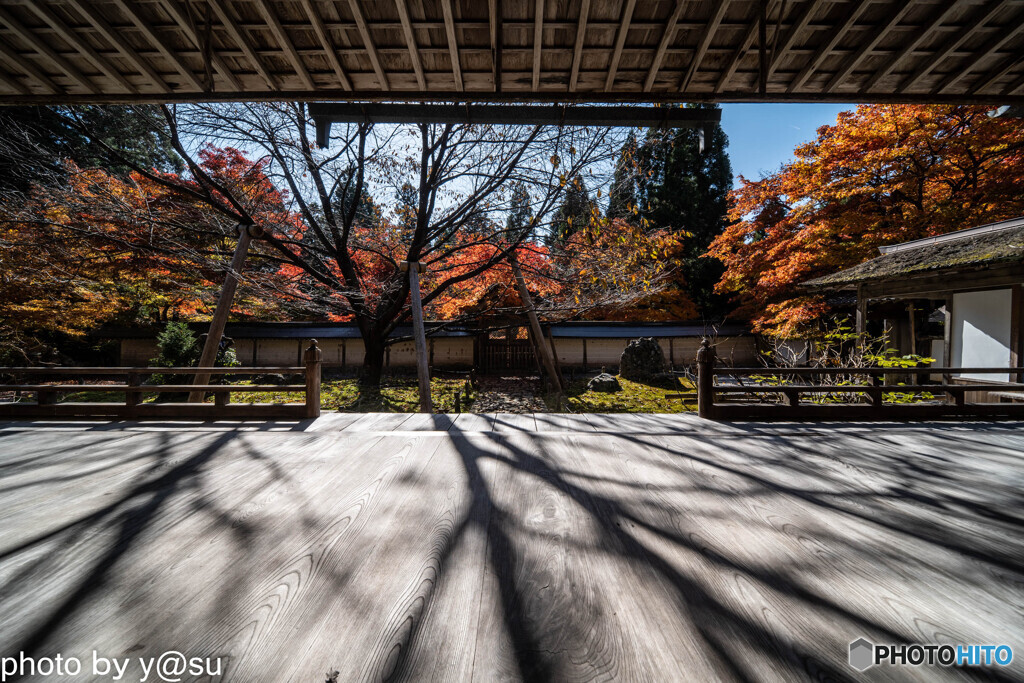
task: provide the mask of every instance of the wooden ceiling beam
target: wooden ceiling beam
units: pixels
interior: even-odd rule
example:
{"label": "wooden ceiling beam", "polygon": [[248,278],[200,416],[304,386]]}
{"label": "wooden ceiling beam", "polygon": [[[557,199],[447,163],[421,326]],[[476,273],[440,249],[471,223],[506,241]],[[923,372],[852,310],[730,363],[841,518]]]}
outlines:
{"label": "wooden ceiling beam", "polygon": [[980,93],[992,87],[999,80],[1008,74],[1016,67],[1024,63],[1024,57],[1020,56],[1011,56],[1000,63],[1000,65],[983,76],[979,81],[977,85],[971,87],[971,92]]}
{"label": "wooden ceiling beam", "polygon": [[49,6],[41,2],[33,2],[28,5],[43,21],[50,25],[58,35],[89,61],[104,74],[124,90],[130,93],[138,93],[137,89],[106,59],[90,46],[58,17]]}
{"label": "wooden ceiling beam", "polygon": [[[177,26],[196,47],[201,54],[205,54],[204,49],[204,42],[197,32],[190,19],[182,10],[176,0],[156,0],[159,4],[171,17]],[[233,90],[238,91],[244,90],[237,77],[218,52],[211,50],[210,61],[214,69],[226,80]],[[203,85],[202,89],[205,93],[209,88]]]}
{"label": "wooden ceiling beam", "polygon": [[[5,43],[0,42],[0,55],[15,67],[23,71],[31,78],[38,82],[41,86],[52,94],[57,94],[64,91],[52,81],[47,74],[37,67],[28,59],[24,58],[19,55]],[[30,90],[26,88],[16,80],[12,82],[22,87],[16,88],[23,94],[31,94]]]}
{"label": "wooden ceiling beam", "polygon": [[301,0],[302,7],[320,43],[328,63],[334,72],[342,88],[346,90],[352,90],[351,83],[339,60],[336,48],[331,40],[324,23],[319,13],[313,5],[311,0]]}
{"label": "wooden ceiling beam", "polygon": [[779,56],[788,52],[796,41],[804,32],[819,7],[823,4],[824,0],[812,0],[804,4],[802,12],[784,35],[781,44],[776,45],[770,60],[767,77],[770,78],[780,63]]}
{"label": "wooden ceiling beam", "polygon": [[579,73],[584,46],[591,0],[582,0],[580,12],[576,26],[576,34],[573,51],[573,56],[569,84],[569,92],[575,92],[577,87]]}
{"label": "wooden ceiling beam", "polygon": [[281,49],[301,81],[309,90],[315,90],[316,86],[304,63],[296,50],[293,42],[269,3],[265,0],[256,0],[256,4]]}
{"label": "wooden ceiling beam", "polygon": [[539,87],[542,55],[543,37],[543,28],[545,5],[544,0],[535,0],[534,28],[533,35],[532,86],[532,90],[535,92],[539,91]]}
{"label": "wooden ceiling beam", "polygon": [[0,6],[0,21],[7,25],[20,38],[27,43],[38,53],[44,56],[57,71],[61,71],[70,79],[90,93],[97,93],[95,85],[73,65],[61,56],[47,43],[39,38],[37,33],[27,28],[4,8]]}
{"label": "wooden ceiling beam", "polygon": [[8,74],[4,72],[0,71],[0,84],[10,91],[13,91],[23,95],[30,95],[32,94],[31,90],[24,85],[12,74]]}
{"label": "wooden ceiling beam", "polygon": [[180,57],[156,32],[148,21],[138,13],[136,5],[125,0],[112,0],[117,6],[143,34],[150,43],[163,55],[188,82],[196,90],[200,91],[204,88],[192,71],[183,61]]}
{"label": "wooden ceiling beam", "polygon": [[217,16],[222,25],[235,43],[241,49],[257,72],[272,90],[279,90],[277,82],[268,70],[259,56],[254,49],[252,44],[248,37],[244,34],[228,11],[222,0],[206,0]]}
{"label": "wooden ceiling beam", "polygon": [[791,93],[802,87],[808,78],[816,71],[842,38],[863,12],[869,4],[868,2],[855,2],[847,14],[842,24],[833,31],[831,36],[827,42],[820,46],[811,59],[787,87],[787,92]]}
{"label": "wooden ceiling beam", "polygon": [[492,88],[494,92],[500,92],[502,88],[502,55],[503,41],[501,17],[501,5],[500,0],[488,0],[489,31],[491,48],[492,78]]}
{"label": "wooden ceiling beam", "polygon": [[1024,89],[1024,74],[1012,84],[1011,84],[1004,90],[1003,95],[1007,97],[1013,96],[1016,93],[1022,89]]}
{"label": "wooden ceiling beam", "polygon": [[717,82],[715,88],[715,92],[718,93],[722,91],[727,83],[734,75],[742,59],[751,48],[758,34],[760,25],[759,17],[755,17],[747,26],[742,43],[734,52],[727,67],[722,73]]}
{"label": "wooden ceiling beam", "polygon": [[411,23],[406,0],[395,0],[410,57],[416,77],[418,85],[421,90],[426,90],[426,82],[414,33]]}
{"label": "wooden ceiling beam", "polygon": [[696,73],[725,14],[728,4],[728,0],[722,0],[715,4],[714,13],[704,28],[690,63],[679,87],[680,92],[686,91]]}
{"label": "wooden ceiling beam", "polygon": [[675,36],[677,24],[682,12],[685,0],[676,0],[674,9],[667,22],[660,41],[653,58],[652,64],[645,79],[643,88],[644,92],[649,92],[655,81],[668,47],[671,43]]}
{"label": "wooden ceiling beam", "polygon": [[606,76],[604,89],[606,93],[610,90],[614,82],[623,49],[635,6],[637,0],[626,0],[626,1],[617,35],[614,49]]}
{"label": "wooden ceiling beam", "polygon": [[[986,41],[987,48],[982,52],[975,52],[959,70],[946,77],[935,92],[944,93],[966,76],[979,64],[991,56],[1024,29],[1024,12],[1015,17],[1013,22],[1005,27],[995,36]],[[1009,61],[1015,62],[1020,58],[1015,55],[1010,57]],[[996,80],[1004,74],[999,73],[995,75]],[[971,92],[977,92],[979,89],[971,88]]]}
{"label": "wooden ceiling beam", "polygon": [[914,33],[912,39],[904,44],[900,51],[887,62],[884,68],[877,70],[863,86],[863,90],[870,91],[884,78],[897,68],[902,61],[919,47],[934,31],[938,29],[957,7],[956,3],[948,3],[940,9],[926,25]]}
{"label": "wooden ceiling beam", "polygon": [[117,35],[113,29],[88,1],[84,2],[77,0],[65,0],[91,23],[105,40],[113,46],[140,74],[149,79],[152,84],[161,92],[170,93],[172,90],[151,65],[139,56],[123,37]]}
{"label": "wooden ceiling beam", "polygon": [[448,46],[451,63],[452,72],[457,92],[462,92],[464,88],[461,67],[458,44],[455,29],[451,0],[441,0]]}
{"label": "wooden ceiling beam", "polygon": [[872,51],[885,36],[905,15],[913,7],[913,3],[908,1],[899,5],[886,21],[875,28],[867,41],[859,44],[858,50],[848,57],[825,87],[826,92],[831,92],[851,75],[864,58]]}
{"label": "wooden ceiling beam", "polygon": [[1002,0],[996,4],[989,6],[987,10],[983,10],[980,14],[959,32],[954,40],[945,41],[938,52],[924,59],[922,66],[901,82],[896,91],[902,94],[913,88],[939,64],[944,61],[954,52],[976,31],[987,23],[1005,8],[1011,5],[1012,0]]}

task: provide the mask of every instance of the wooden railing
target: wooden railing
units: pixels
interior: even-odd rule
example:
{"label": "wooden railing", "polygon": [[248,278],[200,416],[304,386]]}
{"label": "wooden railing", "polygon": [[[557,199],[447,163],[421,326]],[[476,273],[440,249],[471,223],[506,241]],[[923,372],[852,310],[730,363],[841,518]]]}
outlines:
{"label": "wooden railing", "polygon": [[[697,355],[697,387],[698,415],[710,419],[733,420],[886,420],[931,419],[962,416],[1024,418],[1024,402],[967,402],[968,392],[1005,392],[1010,389],[1024,391],[1024,385],[1008,383],[952,383],[947,378],[952,374],[1010,374],[1024,372],[1024,368],[959,368],[937,367],[912,368],[854,367],[794,368],[733,368],[717,366],[714,350],[705,339]],[[886,402],[885,394],[931,394],[936,399],[907,402]],[[840,376],[861,379],[864,383],[836,384],[814,384],[807,380],[828,376]],[[850,399],[867,399],[844,402],[808,402],[803,395],[849,395]],[[886,378],[894,375],[916,377],[914,384],[886,384]],[[759,378],[753,383],[724,384],[715,380],[722,377],[741,378]],[[942,383],[923,383],[921,376],[941,373],[945,379]],[[724,399],[730,396],[754,397],[754,402],[730,402]]]}
{"label": "wooden railing", "polygon": [[[304,366],[288,367],[218,367],[214,368],[144,367],[0,367],[0,376],[31,377],[38,379],[36,383],[0,384],[0,391],[35,395],[35,402],[0,402],[0,418],[67,418],[176,419],[289,419],[314,418],[320,416],[321,352],[314,339],[304,353]],[[144,384],[145,379],[153,375],[205,375],[226,376],[269,374],[303,374],[304,384],[276,385],[185,384]],[[302,403],[230,403],[230,393],[290,393],[303,394]],[[214,402],[142,402],[146,394],[201,392],[214,395]],[[122,402],[60,402],[60,396],[79,392],[124,394]],[[93,377],[125,378],[123,382],[114,384],[65,383],[48,384],[38,381],[46,377],[56,378],[60,381]]]}

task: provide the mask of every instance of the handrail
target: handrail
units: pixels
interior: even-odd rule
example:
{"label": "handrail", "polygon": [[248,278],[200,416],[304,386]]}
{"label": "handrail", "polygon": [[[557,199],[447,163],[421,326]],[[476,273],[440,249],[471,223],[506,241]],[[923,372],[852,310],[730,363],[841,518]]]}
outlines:
{"label": "handrail", "polygon": [[724,366],[712,368],[713,375],[746,375],[785,374],[808,375],[839,374],[856,374],[871,375],[928,373],[932,374],[973,373],[986,373],[991,374],[1024,372],[1024,367],[952,367],[930,366],[910,367],[823,367],[819,368],[803,367],[786,368],[782,367],[748,368],[731,368]]}
{"label": "handrail", "polygon": [[[964,416],[1024,418],[1024,403],[967,403],[968,392],[986,392],[1014,387],[1024,388],[1024,384],[1013,382],[983,383],[986,379],[956,384],[949,380],[950,374],[996,374],[1019,375],[1024,367],[969,367],[961,368],[921,366],[909,367],[733,368],[716,366],[716,355],[708,340],[703,340],[697,354],[697,391],[698,415],[711,419],[914,419]],[[829,375],[844,375],[870,377],[870,383],[832,385],[805,383],[716,384],[715,377],[767,376],[783,378],[787,376],[812,378]],[[846,401],[839,403],[801,402],[801,394],[867,394],[867,402]],[[718,403],[717,396],[721,394],[776,395],[780,403]],[[910,404],[885,403],[885,398],[893,394],[917,394],[947,395],[942,401]],[[886,376],[905,375],[918,378],[914,384],[886,384]],[[920,383],[922,375],[942,374],[945,381],[933,384]]]}
{"label": "handrail", "polygon": [[[322,353],[315,340],[311,340],[303,356],[304,366],[258,367],[216,367],[212,368],[172,367],[0,367],[0,376],[11,375],[47,376],[63,378],[87,375],[127,376],[127,383],[109,384],[0,384],[0,391],[28,392],[36,395],[36,403],[12,402],[0,403],[0,417],[105,417],[114,416],[132,419],[143,417],[180,418],[188,419],[317,417],[320,413],[320,394]],[[280,385],[266,384],[241,385],[219,384],[143,384],[141,380],[150,375],[263,375],[275,373],[303,374],[305,383]],[[301,403],[259,404],[230,404],[231,393],[304,393],[304,399]],[[142,403],[144,394],[185,393],[214,394],[214,403]],[[124,394],[122,403],[57,403],[58,395],[80,392]]]}
{"label": "handrail", "polygon": [[27,367],[0,367],[0,375],[8,374],[47,375],[73,375],[77,374],[90,375],[157,374],[273,374],[288,373],[293,374],[304,373],[306,368],[302,366],[268,367],[216,367],[212,368],[180,367],[83,367],[68,366],[58,367],[53,366],[41,367],[25,366]]}

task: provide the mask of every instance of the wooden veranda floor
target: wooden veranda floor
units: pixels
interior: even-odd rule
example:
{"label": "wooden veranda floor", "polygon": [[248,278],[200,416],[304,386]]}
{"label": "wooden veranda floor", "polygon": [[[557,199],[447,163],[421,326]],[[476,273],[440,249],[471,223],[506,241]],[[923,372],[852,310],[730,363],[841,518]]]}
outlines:
{"label": "wooden veranda floor", "polygon": [[[622,680],[629,681],[1022,679],[1024,664],[1024,424],[723,425],[672,415],[537,416],[326,415],[315,422],[188,425],[0,423],[0,655],[77,656],[91,669],[92,656],[133,658],[124,680],[140,680],[139,660],[174,650],[191,657],[222,657],[223,673],[206,681],[320,683],[337,670],[336,680]],[[997,671],[915,666],[859,673],[847,666],[848,644],[862,635],[873,642],[1005,643],[1016,647],[1014,663]],[[59,680],[112,680],[84,675]]]}

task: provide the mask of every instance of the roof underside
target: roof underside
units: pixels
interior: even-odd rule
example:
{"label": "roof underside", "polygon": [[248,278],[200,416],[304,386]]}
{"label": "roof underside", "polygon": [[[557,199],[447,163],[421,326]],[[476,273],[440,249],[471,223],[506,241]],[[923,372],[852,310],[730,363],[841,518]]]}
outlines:
{"label": "roof underside", "polygon": [[22,103],[274,99],[459,101],[512,100],[563,101],[785,101],[1024,102],[1024,0],[74,0],[0,0],[0,103]]}
{"label": "roof underside", "polygon": [[1009,229],[965,235],[962,239],[943,241],[888,253],[849,269],[805,282],[804,286],[812,288],[851,288],[861,283],[886,281],[934,274],[946,271],[978,270],[1000,265],[1019,263],[1024,265],[1024,224]]}

